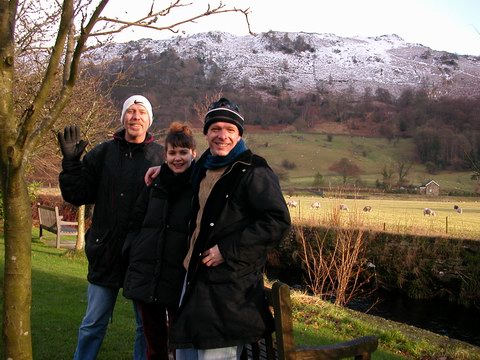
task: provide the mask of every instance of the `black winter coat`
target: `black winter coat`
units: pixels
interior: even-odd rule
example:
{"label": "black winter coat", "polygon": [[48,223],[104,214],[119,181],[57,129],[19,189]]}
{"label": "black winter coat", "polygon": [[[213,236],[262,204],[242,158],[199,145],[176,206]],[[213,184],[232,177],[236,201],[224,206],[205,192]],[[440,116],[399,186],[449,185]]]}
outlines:
{"label": "black winter coat", "polygon": [[[171,331],[171,344],[177,348],[187,348],[208,349],[246,344],[260,339],[273,330],[273,319],[268,309],[264,291],[263,273],[268,250],[279,244],[290,228],[290,215],[280,188],[277,176],[272,171],[265,160],[247,150],[238,157],[234,163],[227,168],[210,193],[204,208],[200,232],[195,243],[188,270],[186,291]],[[206,171],[203,165],[207,154],[203,154],[195,168],[192,179],[194,188],[193,214],[197,214],[199,184]],[[215,267],[207,267],[201,263],[201,253],[217,244],[225,262]],[[190,223],[195,225],[195,219]]]}
{"label": "black winter coat", "polygon": [[160,165],[164,157],[164,147],[156,143],[151,135],[147,134],[146,140],[140,144],[129,143],[124,139],[125,129],[114,135],[114,139],[100,144],[96,146],[84,156],[82,161],[62,161],[63,170],[59,176],[60,189],[64,200],[74,205],[95,204],[91,226],[86,233],[85,251],[88,261],[88,282],[102,286],[121,288],[123,284],[125,269],[125,265],[122,260],[121,252],[128,229],[128,225],[131,213],[138,196],[145,187],[144,176],[149,167]]}
{"label": "black winter coat", "polygon": [[148,303],[156,302],[170,306],[178,306],[185,273],[183,262],[188,249],[188,227],[191,216],[192,192],[190,177],[192,166],[184,173],[175,175],[166,164],[161,170],[160,174],[150,188],[146,188],[138,200],[132,217],[131,230],[127,236],[124,248],[124,255],[128,256],[129,262],[125,279],[123,293],[128,299],[138,300]]}

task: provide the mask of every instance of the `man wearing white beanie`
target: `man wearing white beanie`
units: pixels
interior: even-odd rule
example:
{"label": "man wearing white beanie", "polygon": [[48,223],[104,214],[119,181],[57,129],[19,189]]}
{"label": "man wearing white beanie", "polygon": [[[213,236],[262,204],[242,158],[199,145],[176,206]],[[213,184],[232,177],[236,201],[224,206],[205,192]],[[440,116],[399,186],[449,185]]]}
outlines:
{"label": "man wearing white beanie", "polygon": [[[126,100],[123,106],[120,120],[126,131],[126,141],[137,142],[130,140],[137,139],[143,141],[145,138],[147,130],[151,125],[153,120],[153,113],[151,104],[144,96],[138,95],[133,95]],[[138,119],[131,116],[133,114],[139,115]]]}
{"label": "man wearing white beanie", "polygon": [[[138,196],[145,186],[143,179],[143,175],[149,167],[162,164],[164,147],[154,141],[153,136],[147,132],[153,121],[152,107],[148,99],[140,95],[133,95],[124,101],[120,118],[123,129],[114,134],[113,138],[94,147],[81,159],[88,142],[81,139],[79,126],[66,126],[64,131],[57,134],[63,156],[62,171],[59,176],[60,187],[64,200],[74,205],[95,204],[91,225],[86,234],[85,250],[88,261],[87,309],[79,329],[77,346],[73,359],[78,360],[92,360],[96,359],[112,315],[119,290],[123,284],[126,265],[121,253],[127,232],[132,209]],[[141,345],[143,334],[138,322],[134,351],[134,360],[142,360],[146,358],[146,347]]]}

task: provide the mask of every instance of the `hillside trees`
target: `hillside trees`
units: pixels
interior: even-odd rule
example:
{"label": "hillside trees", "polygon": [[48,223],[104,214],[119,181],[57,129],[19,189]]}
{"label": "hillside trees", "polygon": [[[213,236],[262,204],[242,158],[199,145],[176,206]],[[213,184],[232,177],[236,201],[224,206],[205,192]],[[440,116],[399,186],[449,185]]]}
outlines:
{"label": "hillside trees", "polygon": [[375,92],[375,97],[377,101],[387,104],[392,104],[393,102],[393,97],[390,92],[386,89],[382,88],[377,88]]}
{"label": "hillside trees", "polygon": [[382,168],[380,173],[382,177],[382,181],[377,180],[377,186],[382,188],[390,192],[395,185],[400,187],[408,185],[409,182],[407,178],[414,163],[405,156],[399,156],[398,158],[392,161],[385,164]]}
{"label": "hillside trees", "polygon": [[392,164],[385,164],[382,169],[381,173],[382,177],[382,182],[381,184],[386,191],[390,191],[392,189],[393,183],[394,168]]}
{"label": "hillside trees", "polygon": [[398,185],[400,186],[404,186],[408,184],[408,182],[407,177],[413,165],[413,162],[404,156],[400,156],[400,157],[396,159],[394,163],[394,167],[398,177]]}
{"label": "hillside trees", "polygon": [[414,138],[417,149],[417,153],[422,163],[429,163],[433,165],[438,169],[444,169],[449,168],[459,170],[471,168],[471,163],[467,160],[473,150],[470,140],[463,134],[455,132],[448,128],[441,128],[425,127],[418,131]]}
{"label": "hillside trees", "polygon": [[306,51],[310,52],[314,52],[315,50],[311,45],[307,43],[302,35],[296,35],[295,39],[291,39],[291,34],[286,33],[281,37],[277,37],[277,33],[270,31],[262,35],[266,41],[267,40],[268,46],[267,44],[266,48],[271,51],[276,51],[288,54],[298,53]]}
{"label": "hillside trees", "polygon": [[[223,4],[200,11],[195,15],[164,25],[160,23],[177,8],[193,5],[179,0],[173,1],[165,8],[157,9],[153,0],[141,19],[124,19],[101,16],[110,0],[64,0],[60,2],[47,2],[32,0],[0,0],[0,169],[1,191],[3,195],[5,253],[3,291],[3,344],[4,358],[19,360],[32,359],[30,311],[31,305],[31,232],[32,228],[31,209],[25,177],[27,162],[38,143],[44,139],[64,112],[72,97],[82,69],[81,62],[82,55],[89,45],[95,45],[94,36],[110,36],[132,26],[148,27],[158,30],[171,30],[205,16],[230,12],[238,12],[248,16],[248,10],[226,8]],[[25,75],[22,70],[28,75],[36,75],[37,80],[21,95],[26,102],[17,103],[16,84]]]}
{"label": "hillside trees", "polygon": [[324,185],[325,181],[323,176],[320,172],[316,172],[314,176],[314,180],[313,181],[312,186],[318,188]]}
{"label": "hillside trees", "polygon": [[362,172],[359,166],[354,163],[349,159],[345,158],[341,158],[338,162],[333,163],[329,168],[329,170],[334,171],[342,177],[344,186],[346,184],[348,179],[356,177]]}
{"label": "hillside trees", "polygon": [[[140,92],[149,98],[154,105],[154,111],[158,126],[165,127],[172,121],[189,121],[194,115],[192,110],[200,95],[214,91],[217,87],[209,87],[209,79],[205,77],[203,64],[197,59],[181,59],[173,48],[158,54],[145,54],[112,62],[107,66],[109,77],[105,81],[105,86],[112,86],[112,97],[119,103],[129,94],[133,92]],[[123,71],[123,75],[119,80],[117,74]]]}
{"label": "hillside trees", "polygon": [[295,124],[300,123],[305,125],[308,129],[314,128],[315,124],[320,120],[320,113],[322,105],[322,98],[316,95],[310,95],[312,96],[307,96],[299,101],[298,102],[299,108],[301,108],[301,113],[299,117],[295,122]]}

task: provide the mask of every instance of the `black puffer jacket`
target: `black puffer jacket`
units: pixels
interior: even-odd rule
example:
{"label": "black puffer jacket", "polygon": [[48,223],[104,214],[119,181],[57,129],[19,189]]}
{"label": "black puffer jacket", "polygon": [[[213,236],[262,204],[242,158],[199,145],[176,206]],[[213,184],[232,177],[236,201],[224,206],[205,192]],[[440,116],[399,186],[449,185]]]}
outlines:
{"label": "black puffer jacket", "polygon": [[[176,348],[187,348],[208,349],[246,344],[257,340],[273,329],[273,320],[268,310],[264,292],[263,273],[268,250],[279,244],[290,228],[290,216],[276,176],[263,158],[253,155],[248,149],[227,169],[212,189],[204,208],[200,232],[195,243],[188,270],[186,291],[172,328],[171,343]],[[201,253],[217,244],[225,262],[215,267],[207,267],[201,263]],[[194,190],[193,215],[198,212],[198,186],[206,171],[203,165],[206,157],[204,153],[194,169],[193,180]]]}
{"label": "black puffer jacket", "polygon": [[129,263],[125,279],[123,294],[129,299],[138,300],[148,303],[156,302],[170,306],[178,306],[185,273],[183,262],[188,249],[188,225],[191,217],[192,189],[189,179],[192,167],[183,173],[175,176],[166,164],[161,170],[160,174],[150,188],[146,188],[138,200],[132,217],[131,230],[127,236],[124,248],[124,255],[128,257]]}
{"label": "black puffer jacket", "polygon": [[140,144],[129,143],[124,139],[125,129],[114,135],[114,139],[98,145],[85,155],[82,161],[62,161],[63,170],[59,176],[60,187],[64,200],[77,206],[87,204],[95,204],[92,223],[86,234],[85,250],[88,260],[88,281],[94,284],[111,287],[122,287],[124,278],[125,266],[122,260],[121,252],[126,234],[131,213],[138,196],[145,187],[144,176],[149,167],[159,165],[163,159],[163,146],[155,143],[152,136],[148,134],[146,140]]}

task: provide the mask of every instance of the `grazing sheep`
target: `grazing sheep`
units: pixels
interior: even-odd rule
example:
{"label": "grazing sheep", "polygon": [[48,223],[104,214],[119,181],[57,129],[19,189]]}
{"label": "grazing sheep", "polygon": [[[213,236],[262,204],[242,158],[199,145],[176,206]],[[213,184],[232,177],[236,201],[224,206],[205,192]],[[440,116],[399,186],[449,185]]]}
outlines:
{"label": "grazing sheep", "polygon": [[348,211],[348,209],[347,205],[343,204],[340,204],[339,207],[340,210]]}
{"label": "grazing sheep", "polygon": [[294,200],[290,200],[287,202],[287,206],[292,208],[296,208],[298,204],[298,202]]}
{"label": "grazing sheep", "polygon": [[309,206],[313,209],[319,209],[321,207],[320,202],[316,201],[318,202],[314,202]]}
{"label": "grazing sheep", "polygon": [[425,215],[432,216],[436,216],[435,210],[434,212],[432,209],[428,208],[424,208],[423,213],[425,217]]}
{"label": "grazing sheep", "polygon": [[371,208],[372,210],[371,206],[365,206],[363,209],[364,212],[371,212]]}
{"label": "grazing sheep", "polygon": [[457,213],[462,214],[463,212],[462,208],[457,205],[454,205],[454,209]]}

